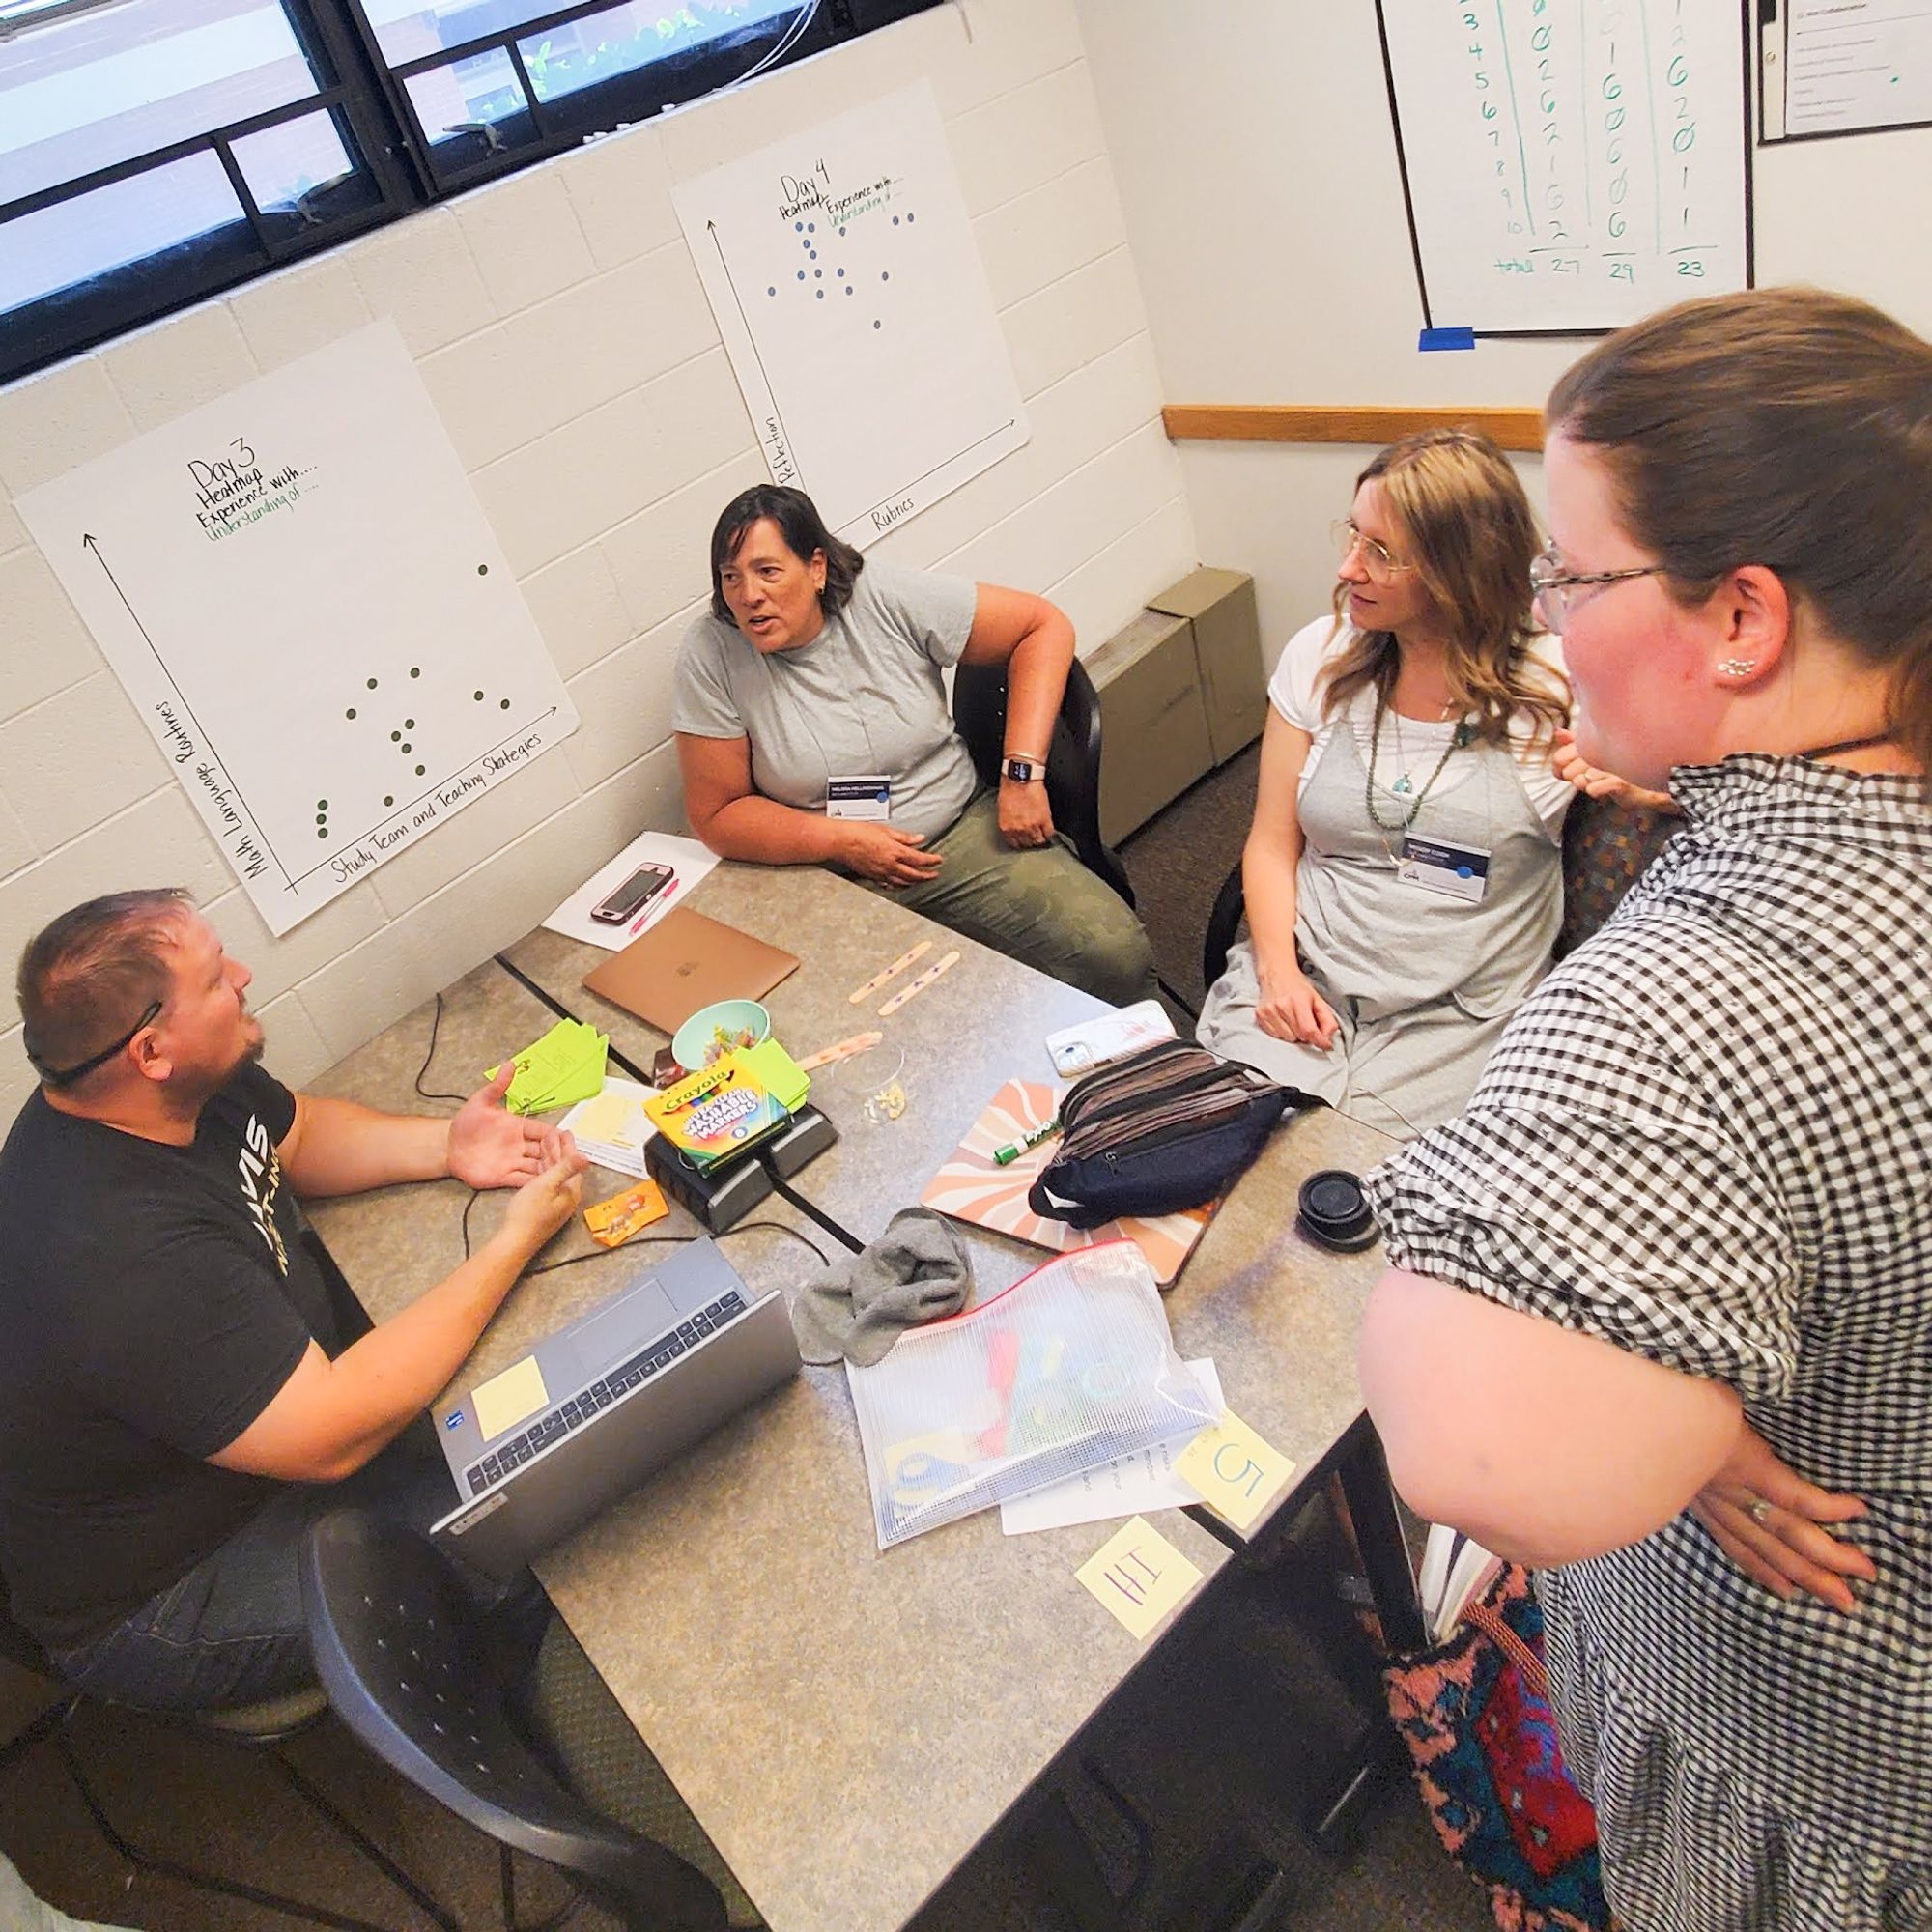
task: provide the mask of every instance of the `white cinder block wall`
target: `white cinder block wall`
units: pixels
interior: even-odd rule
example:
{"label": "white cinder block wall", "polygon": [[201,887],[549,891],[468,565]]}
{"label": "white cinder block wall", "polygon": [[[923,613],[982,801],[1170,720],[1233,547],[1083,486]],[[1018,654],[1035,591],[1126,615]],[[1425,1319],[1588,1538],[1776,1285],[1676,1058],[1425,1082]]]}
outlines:
{"label": "white cinder block wall", "polygon": [[[670,661],[683,625],[707,593],[707,533],[723,501],[766,471],[669,202],[672,183],[924,75],[936,88],[992,290],[1033,419],[1029,445],[880,543],[879,554],[1045,591],[1070,610],[1084,645],[1097,642],[1198,558],[1178,461],[1159,429],[1160,387],[1072,0],[966,0],[400,222],[334,252],[0,391],[0,952],[10,965],[32,931],[71,903],[128,884],[185,883],[206,904],[231,950],[252,966],[273,1070],[302,1082],[525,930],[639,829],[682,824],[668,723]],[[575,738],[357,884],[281,941],[270,937],[198,821],[14,509],[12,497],[382,315],[393,316],[415,357],[584,722]],[[10,980],[0,1036],[0,1119],[31,1086]]]}

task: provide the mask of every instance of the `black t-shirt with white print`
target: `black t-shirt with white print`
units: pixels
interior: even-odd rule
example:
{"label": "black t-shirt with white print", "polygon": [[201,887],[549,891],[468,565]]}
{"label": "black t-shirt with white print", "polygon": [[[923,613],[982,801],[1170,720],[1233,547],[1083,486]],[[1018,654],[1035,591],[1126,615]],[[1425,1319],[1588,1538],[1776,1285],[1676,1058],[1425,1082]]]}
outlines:
{"label": "black t-shirt with white print", "polygon": [[208,1463],[258,1418],[316,1339],[332,1355],[338,1343],[327,1286],[300,1233],[299,1214],[273,1151],[295,1120],[292,1094],[259,1067],[246,1066],[204,1107],[192,1146],[168,1146],[55,1111],[37,1091],[22,1110],[0,1154],[0,1558],[15,1616],[54,1650],[69,1649],[111,1628],[213,1551],[283,1485]]}

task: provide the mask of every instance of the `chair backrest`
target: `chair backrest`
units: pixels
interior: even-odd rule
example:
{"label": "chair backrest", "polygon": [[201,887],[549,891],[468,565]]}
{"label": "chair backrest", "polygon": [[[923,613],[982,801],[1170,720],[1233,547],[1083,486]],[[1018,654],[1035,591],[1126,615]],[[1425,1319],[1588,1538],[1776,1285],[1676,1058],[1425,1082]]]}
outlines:
{"label": "chair backrest", "polygon": [[1562,845],[1564,917],[1554,951],[1555,958],[1564,958],[1600,928],[1684,822],[1672,815],[1632,809],[1612,801],[1580,796],[1574,802],[1565,821]]}
{"label": "chair backrest", "polygon": [[304,1605],[315,1667],[336,1715],[381,1760],[470,1824],[502,1843],[571,1872],[631,1922],[680,1932],[711,1932],[727,1924],[724,1903],[710,1882],[678,1857],[593,1810],[558,1781],[510,1721],[504,1693],[482,1662],[475,1637],[475,1617],[441,1553],[416,1532],[356,1509],[333,1511],[310,1529],[301,1557]]}
{"label": "chair backrest", "polygon": [[14,1617],[4,1574],[0,1572],[0,1657],[36,1675],[59,1681],[60,1675],[38,1639]]}
{"label": "chair backrest", "polygon": [[[1135,899],[1123,867],[1102,838],[1099,831],[1100,723],[1098,696],[1085,668],[1076,660],[1071,664],[1047,755],[1049,801],[1057,827],[1071,840],[1082,863],[1110,885],[1131,906]],[[954,670],[952,718],[983,785],[998,786],[1003,756],[1007,696],[1007,667],[959,664]]]}

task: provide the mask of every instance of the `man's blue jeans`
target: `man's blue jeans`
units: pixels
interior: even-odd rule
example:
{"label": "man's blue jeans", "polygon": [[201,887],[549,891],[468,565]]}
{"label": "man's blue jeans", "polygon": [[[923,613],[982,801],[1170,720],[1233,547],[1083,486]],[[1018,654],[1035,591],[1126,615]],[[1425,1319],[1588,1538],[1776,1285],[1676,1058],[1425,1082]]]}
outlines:
{"label": "man's blue jeans", "polygon": [[[257,1702],[293,1692],[314,1683],[298,1571],[299,1551],[310,1523],[340,1506],[358,1505],[424,1531],[456,1504],[456,1492],[440,1453],[412,1433],[400,1438],[355,1475],[336,1484],[290,1485],[215,1551],[115,1628],[80,1646],[52,1656],[63,1677],[93,1695],[152,1709],[197,1710]],[[486,1603],[502,1591],[478,1579],[477,1593]],[[522,1580],[526,1592],[536,1590],[526,1574]]]}

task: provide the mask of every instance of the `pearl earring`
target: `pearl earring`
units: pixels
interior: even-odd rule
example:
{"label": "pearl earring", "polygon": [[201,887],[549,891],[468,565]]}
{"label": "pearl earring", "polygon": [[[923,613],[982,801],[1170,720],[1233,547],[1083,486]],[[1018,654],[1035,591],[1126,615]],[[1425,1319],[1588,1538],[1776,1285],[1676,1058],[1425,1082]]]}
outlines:
{"label": "pearl earring", "polygon": [[1718,668],[1722,675],[1736,680],[1751,676],[1758,668],[1755,660],[1730,658],[1719,662]]}

